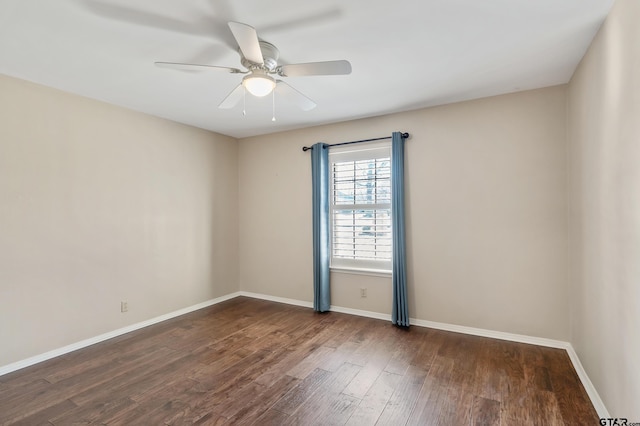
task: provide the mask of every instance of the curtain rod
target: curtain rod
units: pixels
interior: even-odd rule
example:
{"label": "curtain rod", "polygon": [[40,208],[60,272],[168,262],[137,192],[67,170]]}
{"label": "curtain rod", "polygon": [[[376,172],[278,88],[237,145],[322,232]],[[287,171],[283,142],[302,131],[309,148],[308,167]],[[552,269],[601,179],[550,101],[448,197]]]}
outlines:
{"label": "curtain rod", "polygon": [[[391,136],[386,136],[388,137],[384,137],[369,139],[361,140],[345,142],[327,145],[329,147],[344,145],[359,143],[375,141],[380,140],[390,139],[393,137]],[[406,132],[401,134],[402,138],[406,139],[410,137],[409,133],[406,133]],[[305,152],[312,149],[312,147],[306,147],[306,146],[301,149]]]}

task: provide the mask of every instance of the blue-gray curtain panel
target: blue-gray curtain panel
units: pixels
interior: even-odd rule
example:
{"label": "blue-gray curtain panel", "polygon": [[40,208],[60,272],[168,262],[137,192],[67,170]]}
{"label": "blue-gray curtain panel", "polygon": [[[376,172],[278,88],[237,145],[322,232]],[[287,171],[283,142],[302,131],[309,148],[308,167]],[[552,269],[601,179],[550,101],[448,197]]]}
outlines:
{"label": "blue-gray curtain panel", "polygon": [[405,223],[404,188],[404,139],[400,132],[393,132],[392,137],[391,196],[392,220],[392,251],[393,255],[392,268],[392,284],[393,294],[392,323],[401,326],[409,327],[409,316],[407,292],[406,265]]}
{"label": "blue-gray curtain panel", "polygon": [[317,143],[312,146],[311,158],[312,164],[312,198],[313,220],[313,261],[314,283],[314,310],[320,312],[330,311],[329,249],[329,172],[328,145],[321,143]]}

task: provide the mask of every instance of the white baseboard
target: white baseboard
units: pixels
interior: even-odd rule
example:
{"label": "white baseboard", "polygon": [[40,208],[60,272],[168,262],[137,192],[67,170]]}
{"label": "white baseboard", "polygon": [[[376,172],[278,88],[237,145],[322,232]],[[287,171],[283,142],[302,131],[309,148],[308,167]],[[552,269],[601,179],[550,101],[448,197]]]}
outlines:
{"label": "white baseboard", "polygon": [[[497,331],[437,322],[410,318],[411,325],[477,336],[554,348],[565,350],[594,407],[601,418],[610,418],[609,413],[583,367],[573,347],[569,342],[532,336]],[[391,321],[392,315],[331,305],[330,310],[336,312],[377,319]],[[282,298],[260,294],[240,291],[238,295],[273,301],[312,308],[313,303],[290,299]]]}
{"label": "white baseboard", "polygon": [[313,308],[313,302],[307,302],[295,299],[285,298],[274,296],[262,294],[243,291],[237,293],[238,296],[244,296],[252,298],[270,301],[292,305],[304,307],[309,308]]}
{"label": "white baseboard", "polygon": [[330,305],[330,311],[342,313],[359,316],[382,320],[391,322],[391,315],[370,311],[348,308],[334,305]]}
{"label": "white baseboard", "polygon": [[144,321],[115,330],[56,349],[22,360],[4,366],[0,366],[0,376],[71,352],[142,328],[155,324],[210,306],[214,305],[239,296],[237,292],[217,298],[213,299],[188,307],[175,311]]}
{"label": "white baseboard", "polygon": [[[566,349],[571,346],[568,342],[524,335],[503,332],[457,325],[423,320],[411,318],[409,323],[412,325],[484,337],[555,348]],[[265,300],[312,308],[314,303],[293,299],[284,298],[256,293],[241,291],[236,295]],[[344,313],[359,316],[391,321],[391,315],[387,314],[344,307],[331,305],[330,310],[334,312]]]}
{"label": "white baseboard", "polygon": [[[242,291],[240,291],[185,308],[87,339],[38,355],[0,367],[0,376],[103,341],[170,319],[241,296],[298,306],[309,308],[313,308],[313,303],[299,300]],[[410,318],[410,324],[417,326],[509,341],[562,349],[566,350],[575,370],[599,416],[603,418],[611,417],[584,369],[572,345],[568,342],[530,336],[442,323]],[[330,311],[377,319],[391,321],[391,316],[386,314],[331,305]]]}
{"label": "white baseboard", "polygon": [[[299,300],[268,295],[257,293],[241,291],[237,295],[253,298],[281,303],[298,306],[309,308],[313,308],[313,303]],[[360,310],[331,305],[330,311],[366,317],[391,321],[390,315],[369,311]]]}
{"label": "white baseboard", "polygon": [[411,319],[410,322],[412,325],[459,333],[502,340],[541,346],[562,349],[566,349],[569,344],[568,342],[557,340],[525,335],[464,326],[416,319]]}
{"label": "white baseboard", "polygon": [[580,379],[600,418],[609,418],[611,417],[603,402],[583,367],[576,352],[570,343],[566,349],[576,372]]}

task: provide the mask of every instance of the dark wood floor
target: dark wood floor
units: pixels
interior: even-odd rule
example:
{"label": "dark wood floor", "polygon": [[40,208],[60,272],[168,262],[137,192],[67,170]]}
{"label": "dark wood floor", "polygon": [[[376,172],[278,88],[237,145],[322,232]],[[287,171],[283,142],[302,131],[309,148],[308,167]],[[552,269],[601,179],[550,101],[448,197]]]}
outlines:
{"label": "dark wood floor", "polygon": [[565,351],[416,327],[408,331],[392,327],[388,322],[336,313],[318,314],[309,309],[246,298],[238,298],[0,377],[0,424],[38,425],[103,424],[134,425],[190,424],[327,425],[337,424],[360,425],[598,425],[598,419]]}

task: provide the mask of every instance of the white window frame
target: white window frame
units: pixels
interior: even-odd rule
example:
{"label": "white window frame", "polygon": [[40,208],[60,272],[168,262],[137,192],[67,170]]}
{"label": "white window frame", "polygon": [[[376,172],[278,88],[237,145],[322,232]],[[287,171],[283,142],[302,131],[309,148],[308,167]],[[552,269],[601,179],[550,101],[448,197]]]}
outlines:
{"label": "white window frame", "polygon": [[333,237],[334,233],[334,210],[351,209],[357,210],[362,209],[368,210],[375,206],[375,208],[383,208],[391,210],[391,203],[374,205],[370,204],[338,205],[334,205],[333,192],[334,185],[333,178],[333,164],[337,162],[350,161],[367,160],[381,158],[389,158],[391,162],[391,144],[389,140],[385,142],[377,142],[357,144],[340,147],[332,147],[329,153],[329,180],[330,196],[329,207],[330,237],[330,266],[332,270],[340,270],[354,272],[391,274],[392,260],[387,261],[363,259],[347,259],[338,257],[334,257]]}

